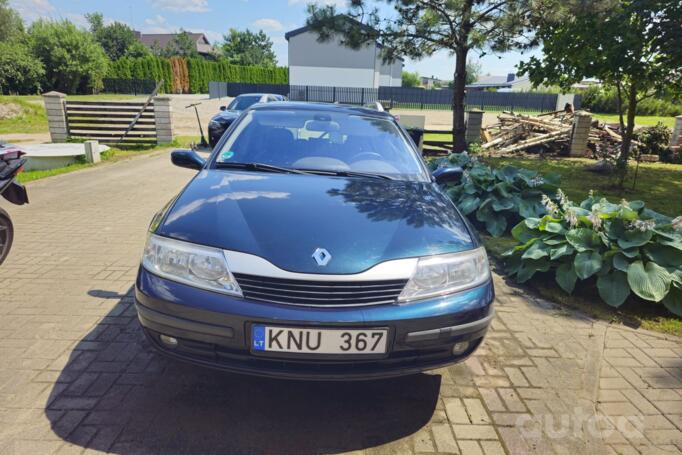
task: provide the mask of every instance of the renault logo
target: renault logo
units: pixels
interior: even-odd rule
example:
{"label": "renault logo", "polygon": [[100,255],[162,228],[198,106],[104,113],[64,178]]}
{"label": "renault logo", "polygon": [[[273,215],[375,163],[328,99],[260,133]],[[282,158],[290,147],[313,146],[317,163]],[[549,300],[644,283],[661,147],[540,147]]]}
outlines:
{"label": "renault logo", "polygon": [[316,263],[320,266],[326,266],[332,258],[331,254],[325,249],[323,248],[317,248],[314,252],[312,256],[315,259]]}

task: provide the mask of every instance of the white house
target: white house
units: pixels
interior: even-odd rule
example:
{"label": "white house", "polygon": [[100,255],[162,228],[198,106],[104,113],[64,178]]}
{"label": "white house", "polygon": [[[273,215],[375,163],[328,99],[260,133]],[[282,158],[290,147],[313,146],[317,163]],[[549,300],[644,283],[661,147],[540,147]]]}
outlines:
{"label": "white house", "polygon": [[302,85],[375,88],[382,86],[401,86],[402,78],[403,61],[399,59],[391,63],[384,64],[381,57],[381,45],[377,43],[367,45],[357,50],[342,45],[339,38],[333,39],[327,42],[317,42],[318,35],[307,27],[301,27],[285,34],[288,44],[289,80],[290,85]]}

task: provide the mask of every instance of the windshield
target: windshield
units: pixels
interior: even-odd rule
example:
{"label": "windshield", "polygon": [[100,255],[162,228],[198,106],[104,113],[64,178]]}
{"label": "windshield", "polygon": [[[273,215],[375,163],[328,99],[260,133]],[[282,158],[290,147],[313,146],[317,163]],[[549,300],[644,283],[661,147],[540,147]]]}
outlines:
{"label": "windshield", "polygon": [[403,180],[422,180],[427,179],[418,157],[397,126],[391,120],[359,115],[325,111],[257,110],[247,112],[216,156],[216,164],[237,163],[256,163],[293,169],[321,171],[375,174]]}
{"label": "windshield", "polygon": [[256,103],[260,101],[261,97],[260,95],[248,95],[244,96],[239,96],[230,103],[228,107],[229,110],[244,110]]}

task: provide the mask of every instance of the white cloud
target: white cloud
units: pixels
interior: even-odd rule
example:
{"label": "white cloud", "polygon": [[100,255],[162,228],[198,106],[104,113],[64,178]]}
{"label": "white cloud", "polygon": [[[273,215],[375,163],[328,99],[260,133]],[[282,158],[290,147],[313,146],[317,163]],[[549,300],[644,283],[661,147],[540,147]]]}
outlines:
{"label": "white cloud", "polygon": [[284,28],[281,22],[275,19],[267,18],[262,18],[253,22],[253,25],[264,30],[280,31]]}
{"label": "white cloud", "polygon": [[209,11],[207,0],[152,0],[152,4],[154,7],[175,12],[205,12]]}
{"label": "white cloud", "polygon": [[28,22],[31,22],[40,18],[49,18],[55,10],[55,7],[47,0],[10,0],[10,6],[18,11],[22,18]]}
{"label": "white cloud", "polygon": [[160,15],[153,16],[155,17],[145,19],[144,22],[145,25],[144,30],[145,33],[150,33],[154,34],[159,33],[172,33],[173,29],[168,25],[166,18]]}

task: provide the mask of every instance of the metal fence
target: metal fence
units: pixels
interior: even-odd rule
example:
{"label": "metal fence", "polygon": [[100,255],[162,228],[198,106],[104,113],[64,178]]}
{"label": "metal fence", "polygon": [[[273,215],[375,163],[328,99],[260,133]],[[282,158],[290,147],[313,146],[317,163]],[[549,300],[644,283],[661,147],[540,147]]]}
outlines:
{"label": "metal fence", "polygon": [[[262,84],[252,84],[217,82],[209,82],[209,98],[233,97],[246,93],[274,93],[288,96],[290,100],[297,101],[323,102],[362,105],[378,101],[391,108],[450,110],[452,105],[453,91],[449,89],[429,90],[418,88],[390,87],[368,88]],[[475,108],[487,111],[547,112],[556,110],[558,94],[552,93],[517,92],[491,92],[469,90],[465,100],[467,110]]]}
{"label": "metal fence", "polygon": [[154,90],[157,84],[155,80],[139,79],[125,79],[105,78],[103,81],[103,93],[120,94],[130,94],[134,95],[145,94],[151,94]]}

